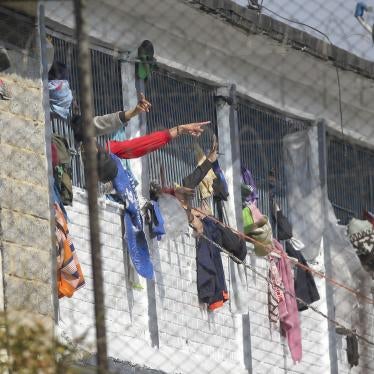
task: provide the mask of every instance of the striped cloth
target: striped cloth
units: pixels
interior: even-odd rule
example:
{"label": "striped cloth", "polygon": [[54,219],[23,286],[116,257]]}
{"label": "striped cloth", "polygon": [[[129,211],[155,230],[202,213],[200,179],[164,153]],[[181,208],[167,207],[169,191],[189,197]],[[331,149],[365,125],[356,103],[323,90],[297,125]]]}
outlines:
{"label": "striped cloth", "polygon": [[55,202],[54,207],[55,211],[56,235],[57,268],[57,278],[58,294],[59,298],[72,296],[74,292],[85,285],[85,281],[83,275],[74,246],[71,239],[65,217],[59,205]]}

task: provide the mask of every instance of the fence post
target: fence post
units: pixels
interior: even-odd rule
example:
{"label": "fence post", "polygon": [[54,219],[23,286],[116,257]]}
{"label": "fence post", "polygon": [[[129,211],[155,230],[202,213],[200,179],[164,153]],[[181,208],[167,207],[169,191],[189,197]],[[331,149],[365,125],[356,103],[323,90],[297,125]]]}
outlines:
{"label": "fence post", "polygon": [[97,359],[98,373],[103,374],[107,372],[108,368],[105,318],[104,297],[102,267],[101,257],[100,234],[98,204],[97,200],[98,190],[98,179],[97,168],[96,145],[95,136],[93,124],[91,68],[91,64],[89,42],[85,17],[82,15],[88,0],[75,0],[75,16],[78,45],[78,60],[80,84],[81,109],[83,121],[84,139],[83,145],[86,156],[85,169],[88,199],[91,252],[95,308]]}

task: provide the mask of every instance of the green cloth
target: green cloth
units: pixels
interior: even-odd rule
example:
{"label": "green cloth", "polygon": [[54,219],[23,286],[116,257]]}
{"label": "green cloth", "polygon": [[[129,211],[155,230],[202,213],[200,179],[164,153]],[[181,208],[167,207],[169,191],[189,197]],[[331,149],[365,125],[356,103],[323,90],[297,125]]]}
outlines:
{"label": "green cloth", "polygon": [[247,207],[245,207],[242,212],[243,216],[244,235],[248,235],[250,227],[253,225],[254,221],[253,219],[251,210]]}

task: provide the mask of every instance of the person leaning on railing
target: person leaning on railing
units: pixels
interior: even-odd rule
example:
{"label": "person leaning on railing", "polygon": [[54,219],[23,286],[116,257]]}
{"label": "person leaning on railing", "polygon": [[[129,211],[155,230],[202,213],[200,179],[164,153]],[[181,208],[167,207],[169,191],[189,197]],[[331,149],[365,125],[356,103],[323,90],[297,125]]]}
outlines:
{"label": "person leaning on railing", "polygon": [[[110,166],[110,158],[105,152],[110,152],[121,158],[126,159],[137,158],[163,147],[173,139],[181,135],[186,134],[194,136],[200,136],[204,131],[204,126],[210,123],[209,121],[179,125],[170,129],[166,129],[128,140],[120,141],[116,141],[112,140],[108,141],[106,151],[98,146],[98,155],[99,161],[104,160],[106,166],[101,169],[106,169],[104,174],[99,171],[99,178],[101,182],[106,182],[112,179],[116,176],[116,169]],[[141,93],[137,106],[131,110],[118,112],[100,116],[94,117],[93,122],[96,136],[105,135],[112,133],[116,131],[132,118],[144,112],[149,112],[151,105]],[[81,115],[74,115],[71,123],[74,133],[75,139],[78,143],[83,141],[83,123]]]}

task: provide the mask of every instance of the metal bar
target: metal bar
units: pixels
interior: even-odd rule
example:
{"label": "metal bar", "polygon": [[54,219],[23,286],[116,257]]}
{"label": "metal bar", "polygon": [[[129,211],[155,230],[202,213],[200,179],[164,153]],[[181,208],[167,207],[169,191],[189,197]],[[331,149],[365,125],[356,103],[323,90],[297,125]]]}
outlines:
{"label": "metal bar", "polygon": [[97,357],[98,374],[105,374],[108,370],[107,347],[106,337],[105,314],[104,300],[103,277],[101,257],[100,233],[98,203],[97,200],[98,186],[96,147],[94,134],[92,110],[91,79],[91,64],[88,33],[87,32],[86,18],[82,16],[88,0],[75,0],[74,5],[77,37],[79,49],[78,50],[79,55],[78,61],[80,74],[81,106],[83,121],[84,139],[83,143],[86,154],[86,169],[89,215],[90,237],[93,281],[94,289],[96,333]]}

